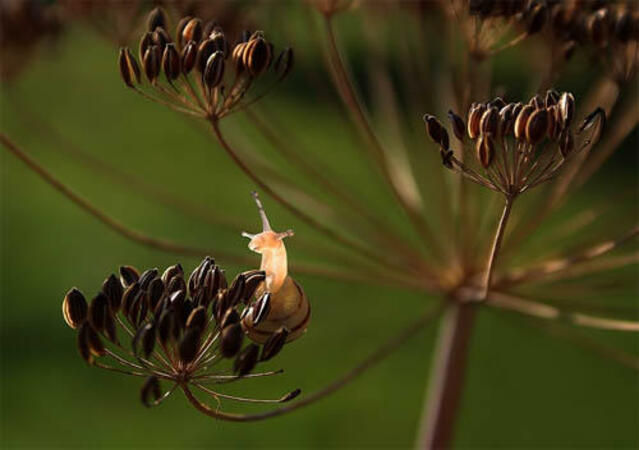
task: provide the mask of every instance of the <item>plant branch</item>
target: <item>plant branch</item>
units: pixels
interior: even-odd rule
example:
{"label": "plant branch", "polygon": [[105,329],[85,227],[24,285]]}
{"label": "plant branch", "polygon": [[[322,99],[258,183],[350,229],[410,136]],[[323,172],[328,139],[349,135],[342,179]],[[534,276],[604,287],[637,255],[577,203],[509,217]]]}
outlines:
{"label": "plant branch", "polygon": [[485,300],[489,292],[497,256],[499,252],[510,213],[515,198],[507,195],[506,200],[495,235],[486,270],[480,300]]}

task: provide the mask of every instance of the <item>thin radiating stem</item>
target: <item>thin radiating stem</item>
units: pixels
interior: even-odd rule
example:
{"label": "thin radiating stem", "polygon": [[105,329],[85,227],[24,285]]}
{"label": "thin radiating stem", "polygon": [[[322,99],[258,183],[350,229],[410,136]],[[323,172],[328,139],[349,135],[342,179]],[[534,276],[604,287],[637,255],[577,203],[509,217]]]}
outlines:
{"label": "thin radiating stem", "polygon": [[499,252],[510,213],[515,198],[507,195],[506,200],[495,235],[488,262],[482,287],[483,289],[481,295],[480,300],[485,300],[489,292],[497,256]]}

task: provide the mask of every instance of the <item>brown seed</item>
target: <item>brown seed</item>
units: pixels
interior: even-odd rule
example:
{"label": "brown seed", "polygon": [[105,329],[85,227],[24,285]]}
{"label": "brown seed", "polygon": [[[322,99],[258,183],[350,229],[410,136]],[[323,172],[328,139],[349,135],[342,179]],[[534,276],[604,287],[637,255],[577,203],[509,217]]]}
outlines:
{"label": "brown seed", "polygon": [[162,28],[156,28],[154,32],[152,33],[153,43],[159,47],[161,54],[164,49],[168,44],[172,42],[171,38],[167,32]]}
{"label": "brown seed", "polygon": [[187,288],[186,283],[182,277],[180,276],[175,276],[171,281],[166,288],[167,294],[172,294],[179,291],[183,291],[186,292]]}
{"label": "brown seed", "polygon": [[483,114],[480,120],[480,127],[481,133],[487,134],[496,135],[498,129],[499,121],[499,110],[494,106],[487,109]]}
{"label": "brown seed", "polygon": [[279,80],[284,79],[291,71],[294,65],[294,54],[292,48],[285,48],[278,56],[275,62],[274,66],[274,70]]}
{"label": "brown seed", "polygon": [[427,133],[434,142],[438,145],[440,145],[442,132],[443,128],[438,119],[431,115],[426,114],[422,117],[425,123]]}
{"label": "brown seed", "polygon": [[472,106],[469,111],[468,118],[467,128],[468,134],[471,139],[475,139],[479,136],[480,132],[480,121],[483,114],[486,109],[486,106],[482,104],[477,104],[479,105]]}
{"label": "brown seed", "polygon": [[187,328],[193,328],[202,331],[206,328],[207,322],[208,320],[206,316],[206,309],[201,306],[194,308],[190,314],[187,320],[186,325]]}
{"label": "brown seed", "polygon": [[153,403],[157,401],[161,398],[161,391],[159,382],[158,378],[154,376],[149,376],[141,388],[140,396],[141,400],[144,406],[149,407],[153,406]]}
{"label": "brown seed", "polygon": [[119,345],[119,340],[117,336],[117,328],[115,320],[112,314],[107,314],[105,321],[104,333],[107,338],[112,342]]}
{"label": "brown seed", "polygon": [[544,99],[541,95],[537,94],[535,96],[530,99],[529,104],[533,106],[536,109],[540,109],[545,107],[545,101]]}
{"label": "brown seed", "polygon": [[107,314],[109,314],[109,310],[108,299],[104,293],[100,292],[94,298],[91,303],[89,307],[88,317],[91,325],[94,330],[101,333],[104,329]]}
{"label": "brown seed", "polygon": [[451,110],[449,109],[448,114],[455,137],[461,142],[465,141],[464,140],[464,133],[466,128],[463,119]]}
{"label": "brown seed", "polygon": [[618,12],[614,25],[614,34],[616,39],[624,43],[630,40],[632,36],[633,30],[633,23],[631,15],[628,10],[622,10]]}
{"label": "brown seed", "polygon": [[587,31],[592,42],[597,46],[603,46],[607,43],[609,35],[609,23],[607,9],[602,8],[590,16],[587,23]]}
{"label": "brown seed", "polygon": [[514,134],[516,139],[521,140],[525,139],[525,133],[527,124],[530,116],[535,111],[535,107],[531,105],[525,105],[520,111],[515,121],[514,128]]}
{"label": "brown seed", "polygon": [[128,48],[121,48],[119,56],[119,65],[120,73],[121,77],[127,86],[134,87],[136,83],[140,84],[140,70],[136,60],[135,59]]}
{"label": "brown seed", "polygon": [[211,33],[209,37],[213,42],[215,47],[215,51],[219,51],[223,53],[225,60],[229,53],[229,47],[228,43],[224,34],[221,30],[216,30]]}
{"label": "brown seed", "polygon": [[167,268],[162,275],[161,278],[165,285],[168,285],[173,278],[177,276],[183,277],[184,274],[182,266],[178,263],[174,265]]}
{"label": "brown seed", "polygon": [[545,101],[545,105],[547,108],[553,106],[557,104],[559,99],[559,96],[557,92],[553,90],[548,90],[546,94]]}
{"label": "brown seed", "polygon": [[290,392],[284,396],[280,399],[280,403],[284,403],[289,401],[295,398],[300,395],[302,391],[298,388]]}
{"label": "brown seed", "polygon": [[494,143],[493,138],[489,135],[481,135],[477,142],[476,147],[477,158],[480,163],[484,169],[487,169],[490,165],[493,159],[494,153]]}
{"label": "brown seed", "polygon": [[567,158],[573,150],[574,146],[574,141],[573,136],[571,131],[567,129],[562,132],[559,138],[559,146],[560,152],[563,158]]}
{"label": "brown seed", "polygon": [[102,356],[106,354],[105,348],[103,343],[97,332],[88,324],[83,325],[87,331],[85,331],[86,335],[85,338],[88,345],[90,351],[93,356]]}
{"label": "brown seed", "polygon": [[557,139],[560,129],[557,122],[556,118],[558,113],[557,112],[558,107],[555,105],[547,108],[548,114],[548,136],[552,139]]}
{"label": "brown seed", "polygon": [[246,281],[245,284],[244,295],[243,300],[246,304],[254,295],[257,288],[262,284],[265,279],[265,272],[260,270],[255,270],[253,271],[244,272],[243,275]]}
{"label": "brown seed", "polygon": [[507,103],[500,97],[496,97],[495,99],[491,101],[488,105],[488,108],[494,107],[498,110],[502,109]]}
{"label": "brown seed", "polygon": [[165,309],[161,314],[158,323],[158,336],[160,341],[162,345],[166,345],[169,341],[172,336],[173,330],[173,314],[171,310]]}
{"label": "brown seed", "polygon": [[122,312],[124,316],[129,316],[131,308],[135,301],[139,296],[141,292],[139,283],[136,281],[127,288],[124,292],[122,298]]}
{"label": "brown seed", "polygon": [[196,61],[197,53],[197,48],[196,43],[192,41],[188,43],[183,49],[181,53],[181,68],[183,73],[188,75],[191,71],[195,65]]}
{"label": "brown seed", "polygon": [[512,103],[505,106],[500,110],[499,115],[499,132],[498,134],[504,137],[508,135],[512,129],[514,122],[514,114],[515,104]]}
{"label": "brown seed", "polygon": [[565,91],[561,96],[558,104],[560,113],[561,121],[562,128],[568,128],[570,125],[574,115],[575,107],[575,100],[572,94]]}
{"label": "brown seed", "polygon": [[539,109],[531,114],[531,115],[527,122],[525,133],[527,142],[531,145],[535,145],[543,139],[547,135],[549,122],[548,117],[548,111],[545,109]]}
{"label": "brown seed", "polygon": [[138,329],[133,340],[133,349],[135,354],[138,355],[139,350],[142,350],[142,354],[146,359],[153,352],[155,344],[156,332],[155,325],[152,323],[147,323]]}
{"label": "brown seed", "polygon": [[220,323],[220,328],[223,329],[228,327],[229,326],[240,322],[240,317],[238,313],[235,309],[228,309],[224,315],[224,316]]}
{"label": "brown seed", "polygon": [[185,25],[183,29],[179,35],[181,40],[182,45],[184,45],[190,41],[197,43],[202,39],[202,21],[198,18],[191,18]]}
{"label": "brown seed", "polygon": [[197,70],[203,73],[205,69],[207,63],[210,57],[216,50],[216,46],[214,42],[210,39],[205,39],[199,44],[196,57],[195,66]]}
{"label": "brown seed", "polygon": [[249,41],[243,55],[243,63],[251,76],[256,77],[260,75],[265,69],[269,67],[272,57],[271,48],[262,36]]}
{"label": "brown seed", "polygon": [[143,68],[146,76],[148,80],[152,83],[156,81],[161,69],[161,51],[160,47],[156,45],[152,45],[146,52],[143,59]]}
{"label": "brown seed", "polygon": [[89,347],[88,340],[88,331],[90,327],[88,323],[84,322],[79,328],[77,338],[77,342],[78,350],[81,356],[87,363],[91,364],[93,358]]}
{"label": "brown seed", "polygon": [[271,307],[271,293],[266,293],[252,306],[252,320],[253,326],[257,326],[260,323],[267,317]]}
{"label": "brown seed", "polygon": [[162,298],[165,290],[164,285],[162,279],[158,277],[153,280],[150,284],[148,289],[147,296],[149,308],[154,312],[159,302]]}
{"label": "brown seed", "polygon": [[229,306],[234,306],[238,304],[244,298],[244,294],[246,286],[246,280],[243,274],[238,274],[234,280],[228,290]]}
{"label": "brown seed", "polygon": [[163,8],[159,7],[155,7],[149,14],[147,20],[147,29],[150,31],[154,31],[157,27],[166,28],[167,22],[167,18],[166,13]]}
{"label": "brown seed", "polygon": [[143,62],[144,56],[149,48],[154,45],[153,34],[152,32],[146,32],[141,38],[139,44],[138,51],[139,60]]}
{"label": "brown seed", "polygon": [[139,271],[131,266],[121,266],[119,270],[120,276],[120,280],[122,284],[125,288],[129,286],[138,281],[139,277]]}
{"label": "brown seed", "polygon": [[178,348],[178,352],[179,356],[181,362],[185,364],[192,362],[196,358],[200,345],[201,334],[200,330],[195,329],[191,328],[186,330],[180,341]]}
{"label": "brown seed", "polygon": [[246,347],[238,354],[233,366],[233,370],[238,376],[242,376],[246,375],[252,371],[256,364],[258,360],[259,352],[259,348],[256,344],[251,344]]}
{"label": "brown seed", "polygon": [[271,359],[279,353],[283,347],[289,335],[289,331],[286,327],[282,326],[268,338],[263,347],[260,359],[260,361],[266,361]]}
{"label": "brown seed", "polygon": [[72,288],[65,296],[63,300],[62,307],[63,316],[65,321],[70,328],[76,329],[86,321],[88,309],[86,300],[83,294],[76,288]]}
{"label": "brown seed", "polygon": [[234,48],[232,52],[232,60],[235,66],[235,69],[238,74],[243,72],[244,68],[243,59],[242,57],[247,45],[246,41],[237,44]]}
{"label": "brown seed", "polygon": [[217,51],[211,55],[207,61],[203,75],[203,79],[204,85],[211,89],[216,88],[221,82],[223,78],[224,72],[224,55],[221,51]]}
{"label": "brown seed", "polygon": [[123,290],[122,285],[115,275],[112,274],[103,282],[101,290],[105,294],[107,298],[111,309],[114,313],[118,311],[121,305]]}
{"label": "brown seed", "polygon": [[540,31],[544,26],[547,20],[548,16],[548,9],[545,3],[537,3],[525,16],[527,31],[528,34],[534,34]]}
{"label": "brown seed", "polygon": [[164,52],[162,59],[162,64],[165,75],[169,81],[173,81],[179,77],[181,68],[180,65],[180,57],[174,44],[170,43],[165,47]]}
{"label": "brown seed", "polygon": [[235,356],[241,347],[244,335],[240,323],[235,323],[224,328],[221,333],[220,350],[223,356],[227,358],[231,358]]}
{"label": "brown seed", "polygon": [[142,291],[147,291],[149,287],[151,282],[158,276],[158,270],[159,269],[156,268],[147,270],[140,275],[139,284]]}

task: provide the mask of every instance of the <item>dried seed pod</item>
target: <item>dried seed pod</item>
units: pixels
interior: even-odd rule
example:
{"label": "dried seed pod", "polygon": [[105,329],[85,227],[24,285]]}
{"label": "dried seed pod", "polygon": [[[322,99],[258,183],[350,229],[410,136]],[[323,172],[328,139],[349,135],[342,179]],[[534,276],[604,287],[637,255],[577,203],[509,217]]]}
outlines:
{"label": "dried seed pod", "polygon": [[158,27],[162,28],[166,28],[167,22],[167,18],[166,13],[163,8],[159,7],[155,7],[149,14],[147,20],[147,27],[148,31],[154,31]]}
{"label": "dried seed pod", "polygon": [[230,306],[235,306],[241,302],[244,297],[245,290],[246,286],[246,280],[243,274],[239,274],[233,281],[230,287],[229,287],[227,296],[229,297]]}
{"label": "dried seed pod", "polygon": [[91,326],[86,322],[79,326],[77,338],[77,344],[78,350],[81,356],[87,363],[91,364],[93,359],[89,345],[88,340],[88,333]]}
{"label": "dried seed pod", "polygon": [[448,114],[455,137],[461,142],[465,141],[464,140],[464,135],[466,127],[462,118],[456,114],[452,110],[448,110]]}
{"label": "dried seed pod", "polygon": [[270,302],[271,294],[267,292],[253,305],[252,310],[252,317],[251,317],[254,327],[260,324],[267,316],[270,311]]}
{"label": "dried seed pod", "polygon": [[112,314],[107,314],[105,321],[104,334],[112,343],[119,344],[119,340],[117,336],[117,328],[115,320]]}
{"label": "dried seed pod", "polygon": [[153,34],[152,32],[147,32],[141,37],[138,48],[138,54],[140,61],[143,61],[144,56],[149,48],[154,45]]}
{"label": "dried seed pod", "polygon": [[182,36],[184,29],[189,22],[192,18],[192,16],[185,16],[180,19],[176,27],[176,35],[175,33],[177,43],[179,49],[182,49],[188,41],[183,41]]}
{"label": "dried seed pod", "polygon": [[527,105],[522,108],[517,117],[515,121],[514,128],[514,134],[516,139],[521,140],[525,139],[525,133],[527,124],[530,116],[535,110],[535,106]]}
{"label": "dried seed pod", "polygon": [[251,76],[256,77],[260,75],[264,70],[270,66],[271,59],[272,57],[271,48],[268,44],[265,39],[259,36],[248,41],[242,56],[243,56],[242,60],[244,67],[246,67]]}
{"label": "dried seed pod", "polygon": [[131,266],[121,266],[119,269],[120,276],[120,280],[122,284],[125,288],[129,286],[138,281],[139,277],[139,271],[135,268]]}
{"label": "dried seed pod", "polygon": [[208,320],[206,314],[206,309],[201,306],[194,308],[190,314],[186,322],[186,327],[196,329],[203,331],[206,327]]}
{"label": "dried seed pod", "polygon": [[181,68],[183,73],[188,75],[196,64],[197,51],[197,47],[195,42],[191,41],[184,47],[181,53]]}
{"label": "dried seed pod", "polygon": [[560,131],[560,127],[557,121],[558,111],[558,107],[555,105],[547,108],[548,114],[548,135],[552,140],[557,139]]}
{"label": "dried seed pod", "polygon": [[294,54],[292,48],[285,48],[278,56],[275,62],[274,66],[274,70],[279,80],[283,80],[291,71],[293,67],[294,63]]}
{"label": "dried seed pod", "polygon": [[86,342],[90,351],[93,356],[102,356],[106,354],[106,351],[103,343],[97,332],[87,323],[82,326],[85,328],[85,336]]}
{"label": "dried seed pod", "polygon": [[467,128],[468,134],[471,139],[475,139],[479,136],[480,132],[480,121],[483,114],[486,109],[486,106],[482,104],[478,104],[471,107],[469,111],[468,118]]}
{"label": "dried seed pod", "polygon": [[167,45],[172,42],[171,38],[167,32],[162,28],[157,27],[152,34],[153,42],[156,45],[160,48],[161,53]]}
{"label": "dried seed pod", "polygon": [[166,45],[162,58],[162,65],[165,75],[169,81],[173,81],[179,77],[181,69],[180,64],[180,57],[174,44],[170,43],[171,44]]}
{"label": "dried seed pod", "polygon": [[133,352],[138,356],[140,348],[142,350],[142,354],[146,359],[153,352],[155,344],[156,330],[154,323],[146,323],[138,329],[134,337],[133,342]]}
{"label": "dried seed pod", "polygon": [[235,324],[240,322],[240,317],[236,309],[228,309],[220,322],[220,329],[224,329],[231,325]]}
{"label": "dried seed pod", "polygon": [[154,312],[159,302],[163,296],[165,291],[164,284],[161,278],[155,278],[149,285],[147,294],[148,304],[149,308]]}
{"label": "dried seed pod", "polygon": [[62,303],[62,310],[64,319],[68,326],[75,330],[86,321],[88,309],[87,303],[85,297],[77,288],[72,288],[65,296]]}
{"label": "dried seed pod", "polygon": [[139,297],[141,292],[139,283],[136,281],[127,288],[124,292],[122,298],[122,312],[124,316],[129,316],[132,306],[138,297]]}
{"label": "dried seed pod", "polygon": [[173,278],[177,276],[183,277],[184,273],[183,269],[180,263],[171,266],[166,269],[162,274],[161,278],[165,285],[168,285]]}
{"label": "dried seed pod", "polygon": [[447,132],[441,124],[438,119],[431,115],[425,114],[423,118],[425,122],[427,132],[433,141],[441,147],[448,151],[449,148],[449,140]]}
{"label": "dried seed pod", "polygon": [[242,344],[244,334],[242,330],[242,326],[238,323],[235,323],[224,328],[221,333],[220,344],[220,350],[223,356],[227,358],[231,358],[235,356],[240,349]]}
{"label": "dried seed pod", "polygon": [[217,87],[221,82],[223,78],[224,72],[224,54],[220,51],[215,51],[209,58],[206,64],[205,69],[203,73],[203,82],[209,89],[213,89]]}
{"label": "dried seed pod", "polygon": [[192,362],[197,356],[200,345],[201,334],[200,330],[192,328],[186,330],[180,341],[178,348],[178,352],[179,356],[181,362],[185,364]]}
{"label": "dried seed pod", "polygon": [[481,117],[480,122],[480,127],[481,133],[488,134],[495,136],[497,134],[499,122],[499,111],[497,107],[493,106],[485,111]]}
{"label": "dried seed pod", "polygon": [[167,344],[173,335],[174,319],[173,315],[171,311],[166,308],[161,314],[158,323],[158,337],[162,345],[167,345]]}
{"label": "dried seed pod", "polygon": [[104,329],[106,317],[109,313],[109,309],[108,300],[106,296],[101,292],[99,292],[90,303],[88,315],[89,322],[94,330],[101,333]]}
{"label": "dried seed pod", "polygon": [[546,94],[545,101],[545,105],[547,108],[553,106],[557,104],[559,100],[559,95],[556,91],[552,90],[548,90]]}
{"label": "dried seed pod", "polygon": [[157,268],[149,269],[142,273],[139,280],[140,290],[147,291],[151,282],[157,277],[159,272]]}
{"label": "dried seed pod", "polygon": [[280,352],[287,340],[289,335],[289,331],[286,327],[282,326],[270,336],[266,341],[262,349],[260,361],[265,361],[269,360],[275,356]]}
{"label": "dried seed pod", "polygon": [[180,276],[175,276],[168,285],[166,289],[167,294],[173,294],[180,291],[186,292],[187,288],[186,283],[182,277]]}
{"label": "dried seed pod", "polygon": [[499,112],[499,134],[504,137],[508,135],[512,129],[514,122],[514,114],[515,104],[511,103],[503,107]]}
{"label": "dried seed pod", "polygon": [[536,109],[540,109],[545,107],[545,101],[544,99],[541,95],[537,94],[535,96],[530,99],[529,104],[533,106]]}
{"label": "dried seed pod", "polygon": [[229,54],[229,46],[225,36],[223,32],[219,29],[220,30],[215,30],[211,33],[209,37],[214,43],[215,51],[219,51],[223,53],[225,59]]}
{"label": "dried seed pod", "polygon": [[565,91],[561,96],[558,104],[560,113],[561,121],[562,128],[568,128],[571,124],[575,109],[575,100],[572,94]]}
{"label": "dried seed pod", "polygon": [[491,101],[488,105],[488,108],[490,108],[494,107],[498,110],[502,109],[507,104],[501,97],[497,97]]}
{"label": "dried seed pod", "polygon": [[573,150],[574,146],[574,139],[572,133],[569,129],[565,129],[561,134],[559,138],[559,146],[560,152],[563,158],[567,158]]}
{"label": "dried seed pod", "polygon": [[247,42],[241,42],[236,45],[233,49],[231,57],[235,67],[236,72],[239,74],[243,72],[245,68],[243,61],[243,55],[245,50],[247,46]]}
{"label": "dried seed pod", "polygon": [[115,275],[111,274],[103,283],[101,290],[106,296],[108,300],[111,310],[115,313],[118,311],[121,305],[123,290],[122,285]]}
{"label": "dried seed pod", "polygon": [[246,303],[253,297],[257,288],[262,284],[266,277],[265,272],[260,270],[256,270],[248,272],[244,272],[243,275],[245,279],[245,287],[244,291],[243,302]]}
{"label": "dried seed pod", "polygon": [[183,46],[190,41],[197,43],[202,39],[202,21],[198,18],[192,18],[185,24],[179,35],[181,42]]}
{"label": "dried seed pod", "polygon": [[196,57],[195,66],[197,70],[203,73],[211,55],[216,52],[216,46],[214,42],[210,39],[205,39],[199,44]]}
{"label": "dried seed pod", "polygon": [[535,145],[543,139],[547,134],[549,122],[548,119],[548,111],[545,109],[539,109],[531,114],[526,125],[525,134],[527,142],[531,145]]}
{"label": "dried seed pod", "polygon": [[145,407],[149,407],[153,406],[153,403],[157,401],[161,398],[161,391],[159,382],[158,378],[154,376],[149,376],[146,380],[141,389],[140,395],[141,401]]}
{"label": "dried seed pod", "polygon": [[259,347],[254,344],[250,344],[243,349],[237,356],[234,362],[233,369],[234,373],[240,376],[244,376],[251,372],[257,363],[259,354]]}
{"label": "dried seed pod", "polygon": [[121,48],[119,55],[119,65],[120,73],[121,77],[127,86],[132,87],[140,83],[140,70],[136,60],[135,59],[128,48]]}
{"label": "dried seed pod", "polygon": [[490,165],[493,159],[494,153],[494,143],[493,139],[491,135],[481,135],[479,139],[476,144],[476,148],[477,158],[480,163],[484,169],[487,169]]}

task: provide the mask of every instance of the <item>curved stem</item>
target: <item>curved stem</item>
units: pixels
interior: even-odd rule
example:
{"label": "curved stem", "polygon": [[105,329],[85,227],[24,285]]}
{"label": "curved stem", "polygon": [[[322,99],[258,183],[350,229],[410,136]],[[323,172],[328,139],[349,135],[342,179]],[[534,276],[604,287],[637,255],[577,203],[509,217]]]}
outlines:
{"label": "curved stem", "polygon": [[438,316],[442,308],[442,303],[435,306],[424,313],[413,323],[392,338],[350,371],[327,386],[297,402],[281,408],[261,413],[246,415],[240,414],[226,413],[213,409],[196,398],[186,384],[180,385],[190,403],[201,412],[211,417],[222,420],[238,422],[258,421],[286,414],[320,400],[345,386],[367,370],[384,359],[425,326]]}
{"label": "curved stem", "polygon": [[485,300],[489,292],[495,265],[496,259],[500,249],[507,223],[515,196],[507,196],[506,200],[498,226],[495,235],[484,278],[482,293],[481,292],[480,300]]}

